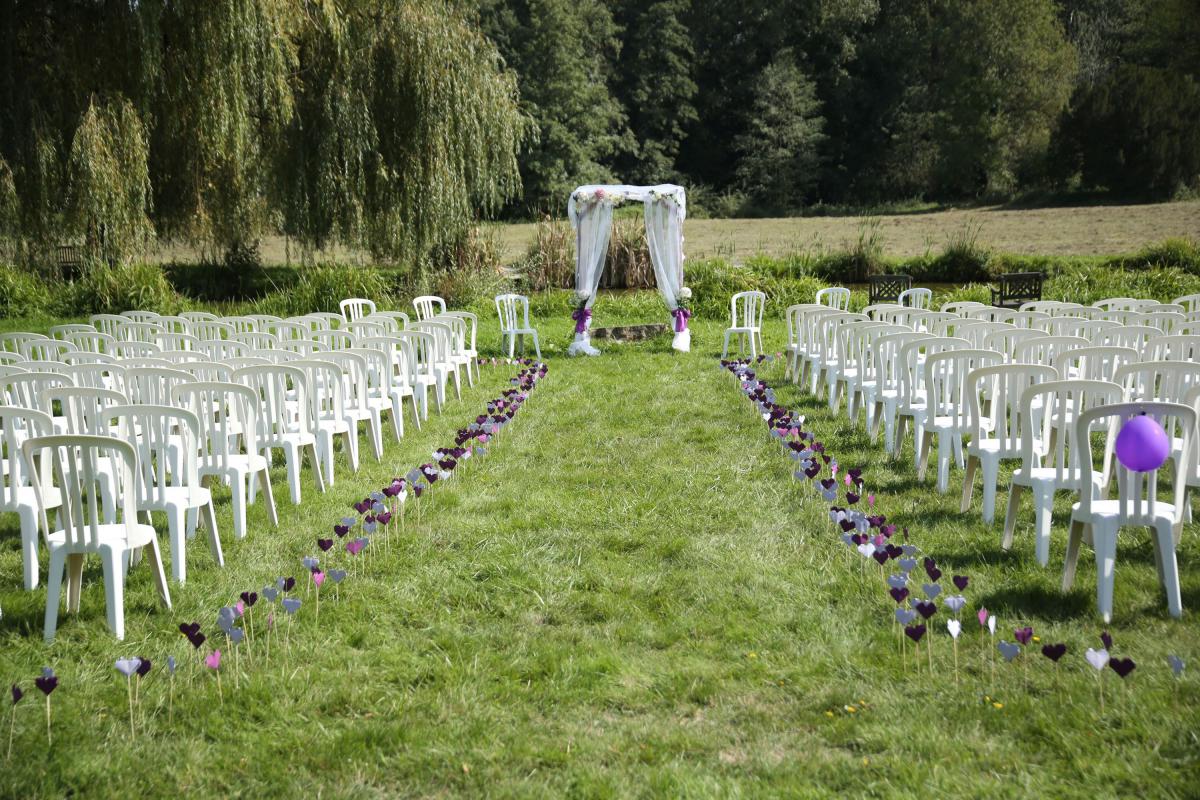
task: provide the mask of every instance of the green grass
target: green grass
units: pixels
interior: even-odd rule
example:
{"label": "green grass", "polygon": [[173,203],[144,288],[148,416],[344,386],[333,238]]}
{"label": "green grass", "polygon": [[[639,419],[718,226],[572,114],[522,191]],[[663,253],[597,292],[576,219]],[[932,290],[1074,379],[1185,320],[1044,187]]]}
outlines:
{"label": "green grass", "polygon": [[[483,368],[482,383],[398,444],[389,438],[382,466],[367,456],[357,476],[339,455],[336,486],[319,496],[306,479],[304,505],[289,505],[281,467],[275,469],[281,527],[269,529],[261,503],[251,509],[249,538],[233,543],[227,497],[217,498],[228,567],[215,569],[200,538],[189,547],[188,583],[173,587],[174,613],[157,608],[146,568],[133,569],[127,589],[127,641],[117,644],[106,630],[98,565],[89,565],[80,615],[63,618],[53,646],[41,643],[44,590],[22,593],[15,519],[0,520],[0,681],[20,681],[28,696],[17,708],[14,756],[0,768],[0,796],[332,796],[943,796],[1187,797],[1200,785],[1197,738],[1200,578],[1195,526],[1186,527],[1180,554],[1185,618],[1171,621],[1159,592],[1147,533],[1129,532],[1118,547],[1113,651],[1140,664],[1124,687],[1113,672],[1106,674],[1107,714],[1097,714],[1097,683],[1081,656],[1102,629],[1094,610],[1094,571],[1086,554],[1074,592],[1058,593],[1067,505],[1056,519],[1051,569],[1035,565],[1028,505],[1013,552],[999,549],[999,529],[957,512],[958,471],[945,498],[915,481],[910,458],[888,464],[861,432],[782,382],[782,367],[765,370],[784,403],[801,408],[844,466],[863,465],[879,506],[950,574],[971,575],[967,620],[981,602],[1000,616],[1001,632],[1028,623],[1042,639],[1071,646],[1057,677],[1040,654],[1023,666],[998,664],[993,686],[975,622],[964,625],[959,686],[954,683],[950,644],[939,612],[934,676],[902,669],[878,569],[864,570],[837,539],[820,496],[789,477],[792,470],[729,375],[714,366],[721,326],[699,322],[692,355],[673,355],[665,338],[638,345],[609,345],[598,360],[562,360],[571,321],[558,317],[540,322],[551,366],[549,375],[488,455],[424,499],[423,526],[368,558],[365,577],[346,579],[337,601],[324,591],[318,624],[309,598],[290,635],[291,655],[242,662],[238,689],[226,670],[221,703],[213,677],[199,669],[176,625],[196,619],[211,634],[218,608],[282,575],[301,575],[300,559],[357,498],[424,460],[507,384],[510,367]],[[130,737],[124,684],[113,659],[134,654],[152,658],[156,666],[142,687],[138,737]],[[31,684],[43,664],[54,666],[63,681],[54,696],[54,746],[46,749],[42,700]],[[165,656],[180,658],[172,722],[168,720]],[[1169,652],[1193,662],[1178,687],[1165,664]],[[8,732],[8,702],[0,704],[0,744]],[[597,316],[596,324],[637,321]],[[782,342],[778,323],[766,337]]]}

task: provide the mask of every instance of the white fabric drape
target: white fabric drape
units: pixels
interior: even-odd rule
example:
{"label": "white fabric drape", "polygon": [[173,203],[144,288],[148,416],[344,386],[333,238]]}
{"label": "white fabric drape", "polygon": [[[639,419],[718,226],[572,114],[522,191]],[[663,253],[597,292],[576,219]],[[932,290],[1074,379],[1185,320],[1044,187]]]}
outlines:
{"label": "white fabric drape", "polygon": [[[644,214],[647,242],[659,292],[671,312],[678,308],[678,294],[683,282],[683,246],[682,227],[686,212],[685,203],[670,196],[653,196],[645,202]],[[690,329],[675,333],[672,345],[675,349],[686,352],[690,349]],[[674,330],[674,318],[672,314],[671,323]]]}
{"label": "white fabric drape", "polygon": [[[678,307],[677,296],[683,280],[682,224],[686,215],[686,196],[682,187],[665,184],[654,186],[609,185],[587,185],[578,187],[571,195],[568,205],[568,215],[576,236],[576,264],[575,283],[576,291],[587,295],[586,308],[590,309],[595,302],[609,244],[614,203],[632,201],[645,203],[647,240],[659,290],[670,311]],[[586,331],[577,335],[568,350],[569,355],[585,354],[596,355],[600,352],[590,345],[590,334]],[[672,347],[686,351],[690,346],[690,331],[676,333]]]}

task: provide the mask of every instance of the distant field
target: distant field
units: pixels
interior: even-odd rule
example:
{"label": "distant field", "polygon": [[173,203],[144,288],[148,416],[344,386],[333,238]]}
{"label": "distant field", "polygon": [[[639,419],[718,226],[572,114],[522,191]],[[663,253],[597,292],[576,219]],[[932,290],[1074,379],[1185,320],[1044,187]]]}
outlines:
{"label": "distant field", "polygon": [[[992,249],[1025,255],[1111,255],[1129,252],[1170,237],[1186,236],[1200,239],[1200,201],[1124,206],[1094,206],[1009,210],[994,206],[897,215],[751,219],[693,219],[685,224],[685,254],[690,258],[725,256],[736,261],[760,252],[773,255],[844,248],[857,240],[867,220],[877,220],[884,253],[893,257],[909,257],[939,251],[950,237],[969,229],[978,229],[978,241]],[[535,223],[489,225],[498,235],[505,261],[511,262],[523,254],[534,235]],[[279,264],[298,261],[300,254],[293,241],[289,252],[284,237],[267,237],[262,244],[262,257],[265,264]],[[159,261],[195,260],[198,254],[185,246],[163,247],[155,256]],[[350,251],[337,248],[323,255],[322,260],[354,261],[357,257]],[[360,257],[362,263],[370,263],[370,258]]]}
{"label": "distant field", "polygon": [[[689,220],[685,226],[685,253],[688,258],[722,255],[736,260],[761,252],[774,255],[813,250],[842,248],[856,241],[866,219],[878,220],[884,253],[896,257],[910,257],[940,250],[948,238],[971,226],[979,228],[978,242],[996,250],[1027,255],[1107,255],[1134,251],[1145,245],[1178,236],[1200,237],[1200,201],[1126,206],[1097,206],[1018,210],[990,207],[871,217],[835,217]],[[535,231],[533,223],[497,226],[506,259],[514,259],[525,250]]]}

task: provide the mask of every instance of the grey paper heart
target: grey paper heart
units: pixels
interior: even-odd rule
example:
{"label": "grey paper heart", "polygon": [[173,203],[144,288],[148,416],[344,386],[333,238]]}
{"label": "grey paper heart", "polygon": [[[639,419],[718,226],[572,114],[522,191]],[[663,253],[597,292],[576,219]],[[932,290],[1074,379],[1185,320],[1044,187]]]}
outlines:
{"label": "grey paper heart", "polygon": [[1103,670],[1107,665],[1110,657],[1108,651],[1105,649],[1096,650],[1092,648],[1088,648],[1085,654],[1086,659],[1091,666],[1098,671]]}
{"label": "grey paper heart", "polygon": [[943,604],[957,615],[966,604],[966,598],[961,595],[951,595],[944,599]]}
{"label": "grey paper heart", "polygon": [[140,658],[135,657],[128,659],[118,659],[115,663],[115,668],[129,679],[138,669],[142,663]]}
{"label": "grey paper heart", "polygon": [[273,586],[265,586],[262,591],[263,596],[270,602],[274,602],[278,596],[278,589]]}
{"label": "grey paper heart", "polygon": [[903,558],[898,561],[899,566],[905,573],[909,573],[916,567],[917,563],[913,558]]}
{"label": "grey paper heart", "polygon": [[847,533],[843,533],[841,537],[842,541],[848,546],[855,547],[856,545],[853,538],[851,534]]}
{"label": "grey paper heart", "polygon": [[904,544],[901,549],[905,556],[914,556],[917,552],[917,546],[910,544]]}
{"label": "grey paper heart", "polygon": [[1180,657],[1176,655],[1167,656],[1169,665],[1176,678],[1181,677],[1185,664],[1184,660]]}
{"label": "grey paper heart", "polygon": [[897,608],[894,613],[895,619],[902,625],[908,625],[916,619],[917,613],[911,609]]}
{"label": "grey paper heart", "polygon": [[317,567],[319,563],[318,559],[314,557],[305,557],[302,559],[302,563],[305,568],[311,570]]}
{"label": "grey paper heart", "polygon": [[357,522],[357,518],[347,517],[343,517],[341,520],[341,525],[347,527],[352,527]]}
{"label": "grey paper heart", "polygon": [[937,584],[924,583],[922,589],[926,596],[931,600],[936,599],[942,591],[942,587]]}
{"label": "grey paper heart", "polygon": [[301,601],[296,598],[284,598],[282,601],[282,605],[285,611],[289,614],[295,614],[301,606]]}
{"label": "grey paper heart", "polygon": [[236,627],[232,627],[225,631],[230,640],[234,644],[240,644],[243,640],[245,635],[242,629]]}
{"label": "grey paper heart", "polygon": [[343,581],[347,575],[346,570],[338,569],[332,569],[327,574],[328,576],[336,585]]}
{"label": "grey paper heart", "polygon": [[907,575],[899,574],[893,574],[888,577],[887,582],[889,587],[898,589],[903,588],[907,585],[908,581]]}
{"label": "grey paper heart", "polygon": [[996,645],[1006,662],[1010,662],[1022,651],[1018,644],[1002,640]]}

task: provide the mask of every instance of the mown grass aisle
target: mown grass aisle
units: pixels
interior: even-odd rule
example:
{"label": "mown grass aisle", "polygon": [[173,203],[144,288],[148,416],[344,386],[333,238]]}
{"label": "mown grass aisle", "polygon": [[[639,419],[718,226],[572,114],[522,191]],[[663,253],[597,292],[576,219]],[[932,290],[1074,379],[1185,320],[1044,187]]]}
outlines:
{"label": "mown grass aisle", "polygon": [[[462,476],[432,491],[421,529],[393,542],[391,556],[372,552],[365,577],[342,584],[340,602],[323,593],[319,625],[309,614],[293,629],[291,658],[243,666],[238,689],[226,672],[222,705],[211,675],[195,668],[177,623],[195,619],[214,634],[217,608],[281,575],[304,576],[299,559],[355,499],[424,460],[495,395],[512,370],[484,368],[482,385],[385,452],[385,464],[351,475],[340,458],[336,488],[296,509],[280,499],[281,529],[273,532],[256,506],[249,540],[227,547],[228,569],[215,570],[201,547],[191,548],[188,585],[176,593],[176,613],[157,611],[144,569],[131,575],[127,643],[118,646],[104,629],[99,576],[91,572],[81,620],[63,620],[59,641],[48,651],[38,636],[45,592],[19,593],[19,554],[11,534],[1,538],[0,680],[21,680],[29,694],[18,708],[13,760],[0,768],[0,796],[201,792],[211,796],[727,796],[943,794],[1008,797],[1015,793],[1104,794],[1182,795],[1197,782],[1197,747],[1190,731],[1198,694],[1187,682],[1177,700],[1158,660],[1170,646],[1190,656],[1200,653],[1193,616],[1175,623],[1142,608],[1112,628],[1120,646],[1147,657],[1127,698],[1109,674],[1110,714],[1097,719],[1094,678],[1077,670],[1055,691],[1045,664],[1031,663],[1028,690],[1016,665],[1002,672],[995,688],[985,687],[975,631],[962,643],[963,685],[954,687],[948,637],[940,633],[933,677],[902,674],[879,582],[865,579],[831,529],[822,498],[790,478],[791,467],[711,352],[716,330],[700,325],[693,355],[672,356],[661,342],[619,348],[591,361],[557,359],[516,422]],[[877,477],[880,509],[913,528],[948,566],[972,575],[971,601],[1000,602],[1003,627],[1046,591],[1030,551],[999,559],[976,516],[957,518],[949,500],[912,485],[904,468],[878,470],[876,452],[809,402],[788,394],[788,404],[804,403],[818,434]],[[138,737],[130,741],[124,680],[111,665],[124,655],[148,655],[157,665],[143,686]],[[55,696],[55,746],[47,756],[40,699],[30,683],[43,663],[55,666],[64,682]],[[1065,609],[1026,619],[1037,626],[1099,633],[1088,605],[1073,594]],[[185,662],[177,676],[173,723],[167,720],[166,654]],[[1195,578],[1185,584],[1185,607],[1195,608]],[[1193,542],[1185,547],[1181,572],[1196,560]],[[983,702],[983,688],[1003,700],[1003,710]],[[1138,562],[1132,581],[1144,584],[1146,566]],[[1080,598],[1093,589],[1081,567]],[[1133,594],[1153,609],[1152,591]]]}

